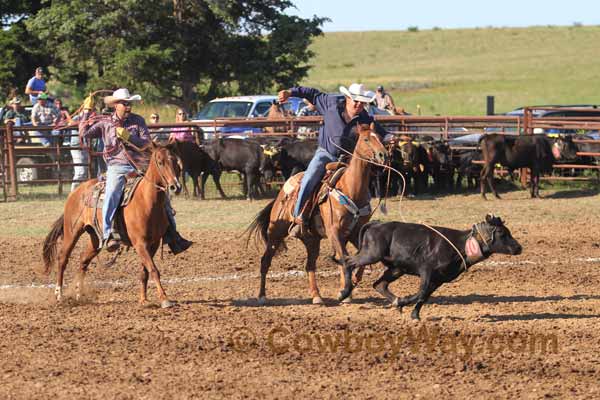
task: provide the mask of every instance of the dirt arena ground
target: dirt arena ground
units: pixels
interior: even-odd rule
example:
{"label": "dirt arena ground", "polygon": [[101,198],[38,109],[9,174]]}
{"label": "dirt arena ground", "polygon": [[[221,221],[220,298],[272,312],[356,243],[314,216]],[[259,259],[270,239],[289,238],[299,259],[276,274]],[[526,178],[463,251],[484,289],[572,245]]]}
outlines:
{"label": "dirt arena ground", "polygon": [[[507,193],[504,200],[483,201],[474,194],[389,202],[389,219],[428,223],[467,229],[490,211],[501,216],[524,247],[522,256],[494,256],[469,270],[460,281],[441,287],[423,308],[419,324],[409,320],[410,309],[394,310],[370,287],[382,268],[374,266],[354,293],[354,304],[340,305],[335,300],[338,283],[337,266],[328,260],[330,246],[323,242],[318,281],[326,305],[310,305],[302,249],[297,241],[289,240],[289,251],[276,258],[267,285],[269,304],[257,305],[259,253],[253,247],[245,249],[240,233],[265,202],[176,200],[180,230],[197,243],[181,256],[157,258],[167,293],[179,304],[172,309],[160,310],[152,284],[149,293],[154,306],[142,308],[137,305],[137,258],[129,251],[110,269],[103,267],[104,255],[91,267],[85,299],[77,303],[70,294],[73,285],[67,287],[67,300],[57,305],[53,299],[53,275],[39,275],[41,240],[63,206],[60,200],[0,204],[0,399],[112,398],[116,399],[255,398],[600,398],[600,241],[598,224],[600,197],[596,192],[544,190],[545,200],[529,200],[525,191]],[[418,279],[404,276],[390,288],[400,295],[415,293]],[[73,282],[74,260],[68,268],[67,283]]]}

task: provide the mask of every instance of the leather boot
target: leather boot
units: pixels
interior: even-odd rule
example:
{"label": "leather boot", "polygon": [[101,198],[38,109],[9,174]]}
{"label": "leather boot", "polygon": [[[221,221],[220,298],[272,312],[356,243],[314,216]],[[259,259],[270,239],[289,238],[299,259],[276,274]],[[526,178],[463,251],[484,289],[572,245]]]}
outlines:
{"label": "leather boot", "polygon": [[175,241],[174,246],[170,246],[171,250],[175,255],[180,253],[188,249],[193,243],[194,242],[184,239],[176,230],[175,234],[176,238]]}
{"label": "leather boot", "polygon": [[163,238],[164,242],[167,243],[172,253],[176,255],[186,250],[191,246],[193,242],[184,239],[170,224]]}

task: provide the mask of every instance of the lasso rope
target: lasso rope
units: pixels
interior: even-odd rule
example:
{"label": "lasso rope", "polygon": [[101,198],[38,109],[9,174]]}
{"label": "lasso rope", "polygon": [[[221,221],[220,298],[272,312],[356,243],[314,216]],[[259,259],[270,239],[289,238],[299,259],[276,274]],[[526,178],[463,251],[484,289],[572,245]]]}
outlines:
{"label": "lasso rope", "polygon": [[[393,171],[397,173],[403,180],[403,188],[401,194],[400,202],[402,202],[404,195],[406,185],[406,181],[403,175],[399,171],[392,167],[387,165],[381,164],[371,160],[355,155],[338,145],[329,138],[330,142],[332,144],[343,152],[359,159],[368,163],[388,169],[388,171]],[[446,240],[452,247],[457,253],[462,260],[465,271],[467,271],[467,264],[465,259],[460,251],[447,237],[437,230],[431,226],[423,222],[420,223],[433,231]],[[401,207],[399,205],[399,213],[403,221],[403,222],[407,222],[406,221],[401,211]],[[387,185],[389,188],[389,179]]]}
{"label": "lasso rope", "polygon": [[[392,171],[399,175],[403,181],[403,185],[402,190],[400,195],[399,206],[399,213],[401,217],[403,222],[406,222],[401,210],[401,202],[403,201],[405,192],[406,184],[406,180],[402,173],[396,169],[390,166],[384,164],[378,163],[372,160],[367,159],[349,152],[349,151],[338,145],[329,138],[330,142],[336,147],[343,152],[351,156],[368,163],[377,166],[387,169],[390,175]],[[386,189],[386,196],[389,186],[389,175],[388,176],[388,181]],[[376,206],[370,216],[372,216],[377,208]],[[378,201],[381,202],[381,197]]]}

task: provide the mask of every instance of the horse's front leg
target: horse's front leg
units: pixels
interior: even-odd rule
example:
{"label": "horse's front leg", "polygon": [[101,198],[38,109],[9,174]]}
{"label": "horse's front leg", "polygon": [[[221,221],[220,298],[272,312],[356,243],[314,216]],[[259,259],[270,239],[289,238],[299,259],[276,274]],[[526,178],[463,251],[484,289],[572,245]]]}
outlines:
{"label": "horse's front leg", "polygon": [[348,302],[352,300],[349,299],[352,289],[352,276],[351,278],[352,270],[348,266],[345,260],[348,255],[346,248],[346,244],[347,240],[339,229],[334,229],[328,236],[330,237],[331,243],[336,254],[340,256],[341,265],[339,266],[340,272],[340,291],[338,296],[338,300]]}
{"label": "horse's front leg", "polygon": [[175,304],[169,300],[162,286],[160,279],[160,273],[156,265],[153,260],[153,257],[159,245],[158,243],[152,244],[141,242],[134,245],[136,251],[141,259],[143,264],[156,284],[159,299],[160,299],[162,308],[168,308]]}
{"label": "horse's front leg", "polygon": [[[358,238],[360,229],[363,225],[367,223],[370,217],[364,217],[363,216],[364,220],[359,222],[353,230],[352,234],[349,240],[358,251],[360,244],[358,242]],[[363,273],[364,275],[365,265],[360,265],[353,274],[352,279],[352,283],[356,286],[362,281]]]}
{"label": "horse's front leg", "polygon": [[147,268],[142,264],[140,267],[139,275],[138,275],[140,283],[139,302],[140,306],[144,306],[148,304],[147,295],[147,285],[149,278],[149,273]]}
{"label": "horse's front leg", "polygon": [[89,234],[90,238],[85,250],[81,255],[80,260],[80,267],[78,275],[76,282],[76,300],[81,300],[83,296],[84,287],[84,281],[86,273],[90,263],[96,256],[99,252],[99,248],[100,240],[95,233]]}
{"label": "horse's front leg", "polygon": [[307,252],[306,270],[308,277],[309,289],[313,304],[322,304],[323,302],[316,281],[316,263],[319,255],[320,247],[320,238],[315,236],[308,236],[306,237],[302,237],[302,241],[306,248]]}

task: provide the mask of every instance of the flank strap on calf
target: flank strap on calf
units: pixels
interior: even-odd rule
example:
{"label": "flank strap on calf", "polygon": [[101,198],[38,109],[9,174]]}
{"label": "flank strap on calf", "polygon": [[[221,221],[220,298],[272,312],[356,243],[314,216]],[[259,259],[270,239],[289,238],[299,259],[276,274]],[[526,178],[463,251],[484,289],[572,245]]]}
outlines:
{"label": "flank strap on calf", "polygon": [[369,216],[371,213],[371,207],[369,203],[364,206],[359,208],[350,197],[347,196],[337,188],[333,188],[329,190],[329,194],[341,205],[345,207],[352,215],[352,222],[349,228],[349,232],[352,232],[357,223],[359,218],[365,216]]}

